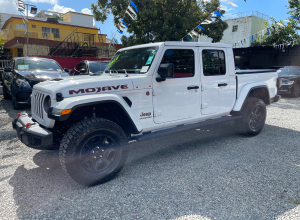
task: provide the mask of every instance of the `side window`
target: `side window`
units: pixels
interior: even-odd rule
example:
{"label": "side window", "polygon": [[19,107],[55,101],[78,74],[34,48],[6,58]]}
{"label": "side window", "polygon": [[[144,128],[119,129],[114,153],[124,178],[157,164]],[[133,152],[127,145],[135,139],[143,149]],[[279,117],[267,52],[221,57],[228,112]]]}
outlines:
{"label": "side window", "polygon": [[87,70],[87,67],[85,63],[80,63],[80,69],[84,69]]}
{"label": "side window", "polygon": [[204,50],[202,51],[203,67],[203,73],[205,76],[224,75],[226,74],[225,55],[224,51],[218,50]]}
{"label": "side window", "polygon": [[174,65],[174,78],[189,77],[193,77],[194,75],[195,70],[194,66],[195,61],[194,60],[194,51],[189,49],[168,49],[170,50],[166,50],[161,63],[173,63]]}

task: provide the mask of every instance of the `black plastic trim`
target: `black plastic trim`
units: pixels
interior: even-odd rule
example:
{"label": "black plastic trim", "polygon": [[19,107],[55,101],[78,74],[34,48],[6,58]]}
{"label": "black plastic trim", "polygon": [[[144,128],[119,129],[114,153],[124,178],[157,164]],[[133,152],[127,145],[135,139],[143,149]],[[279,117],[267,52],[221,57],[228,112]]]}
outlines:
{"label": "black plastic trim", "polygon": [[[12,124],[13,128],[17,131],[17,135],[21,142],[28,146],[29,147],[40,150],[44,150],[51,149],[53,145],[53,133],[41,127],[40,126],[37,122],[32,121],[28,116],[22,116],[19,118],[17,118],[13,120]],[[34,130],[26,129],[24,124],[29,122],[34,124],[35,128]],[[34,142],[38,141],[38,143]]]}
{"label": "black plastic trim", "polygon": [[236,74],[240,75],[247,74],[259,73],[263,73],[276,72],[276,70],[253,70],[251,71],[246,72],[242,71],[244,72],[238,71],[236,71]]}
{"label": "black plastic trim", "polygon": [[239,119],[243,116],[226,116],[220,118],[212,119],[205,121],[193,124],[183,125],[178,125],[177,127],[173,128],[165,129],[160,131],[152,132],[147,132],[137,136],[132,137],[131,140],[141,141],[145,141],[154,138],[158,138],[167,135],[178,133],[190,130],[197,129],[201,127],[222,123]]}
{"label": "black plastic trim", "polygon": [[133,124],[135,129],[135,133],[139,133],[142,131],[138,131],[138,130],[135,125],[135,124],[128,113],[120,103],[116,101],[110,100],[108,101],[100,101],[88,103],[80,104],[73,107],[71,112],[70,114],[61,116],[57,115],[53,115],[52,112],[53,108],[50,108],[48,112],[48,118],[58,121],[63,121],[67,120],[76,109],[80,107],[94,105],[98,104],[113,103],[118,105],[124,111],[126,115],[130,120],[132,124]]}

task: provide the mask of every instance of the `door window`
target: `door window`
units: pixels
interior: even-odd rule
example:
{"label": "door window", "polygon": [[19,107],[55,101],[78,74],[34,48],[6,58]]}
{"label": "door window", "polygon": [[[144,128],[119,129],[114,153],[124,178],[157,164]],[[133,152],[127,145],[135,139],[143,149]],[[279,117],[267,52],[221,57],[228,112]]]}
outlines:
{"label": "door window", "polygon": [[202,51],[203,67],[203,74],[206,76],[225,75],[226,73],[225,55],[224,51],[218,50],[204,50]]}
{"label": "door window", "polygon": [[194,59],[194,51],[189,49],[169,49],[167,50],[166,50],[161,63],[173,63],[174,65],[174,78],[189,77],[193,77],[194,75],[195,70]]}

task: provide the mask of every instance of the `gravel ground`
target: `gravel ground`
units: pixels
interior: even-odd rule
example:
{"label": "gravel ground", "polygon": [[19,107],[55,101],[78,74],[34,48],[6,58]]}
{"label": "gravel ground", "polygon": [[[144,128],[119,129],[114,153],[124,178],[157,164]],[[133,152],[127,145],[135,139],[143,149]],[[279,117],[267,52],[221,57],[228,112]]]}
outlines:
{"label": "gravel ground", "polygon": [[67,178],[63,173],[59,164],[57,151],[39,151],[28,148],[20,142],[12,128],[11,122],[18,112],[12,109],[10,100],[4,100],[0,98],[0,219],[176,219],[180,220],[241,219],[300,219],[300,186],[299,182],[300,166],[299,132],[300,110],[300,98],[292,99],[287,97],[269,107],[266,126],[259,136],[249,138],[238,135],[234,132],[233,123],[228,123],[204,129],[186,132],[175,136],[167,136],[162,138],[141,143],[134,143],[130,145],[130,156],[126,165],[120,174],[113,180],[104,184],[93,187],[85,187],[78,185]]}

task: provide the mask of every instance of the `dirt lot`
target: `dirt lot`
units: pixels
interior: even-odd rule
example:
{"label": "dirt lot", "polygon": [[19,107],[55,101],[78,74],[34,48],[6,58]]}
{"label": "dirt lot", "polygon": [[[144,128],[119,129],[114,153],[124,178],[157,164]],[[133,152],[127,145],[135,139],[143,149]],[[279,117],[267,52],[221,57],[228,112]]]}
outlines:
{"label": "dirt lot", "polygon": [[248,138],[236,134],[232,122],[204,129],[186,132],[175,136],[168,136],[146,142],[129,144],[130,156],[126,165],[120,174],[113,180],[104,184],[93,187],[85,187],[78,185],[67,178],[63,173],[59,164],[57,151],[39,151],[28,148],[19,142],[11,125],[11,121],[18,113],[11,108],[10,100],[4,100],[0,98],[0,219],[199,219],[203,220],[214,219],[300,219],[300,150],[299,146],[300,138],[300,98],[296,99],[285,97],[280,102],[268,107],[268,114],[266,126],[259,136]]}

